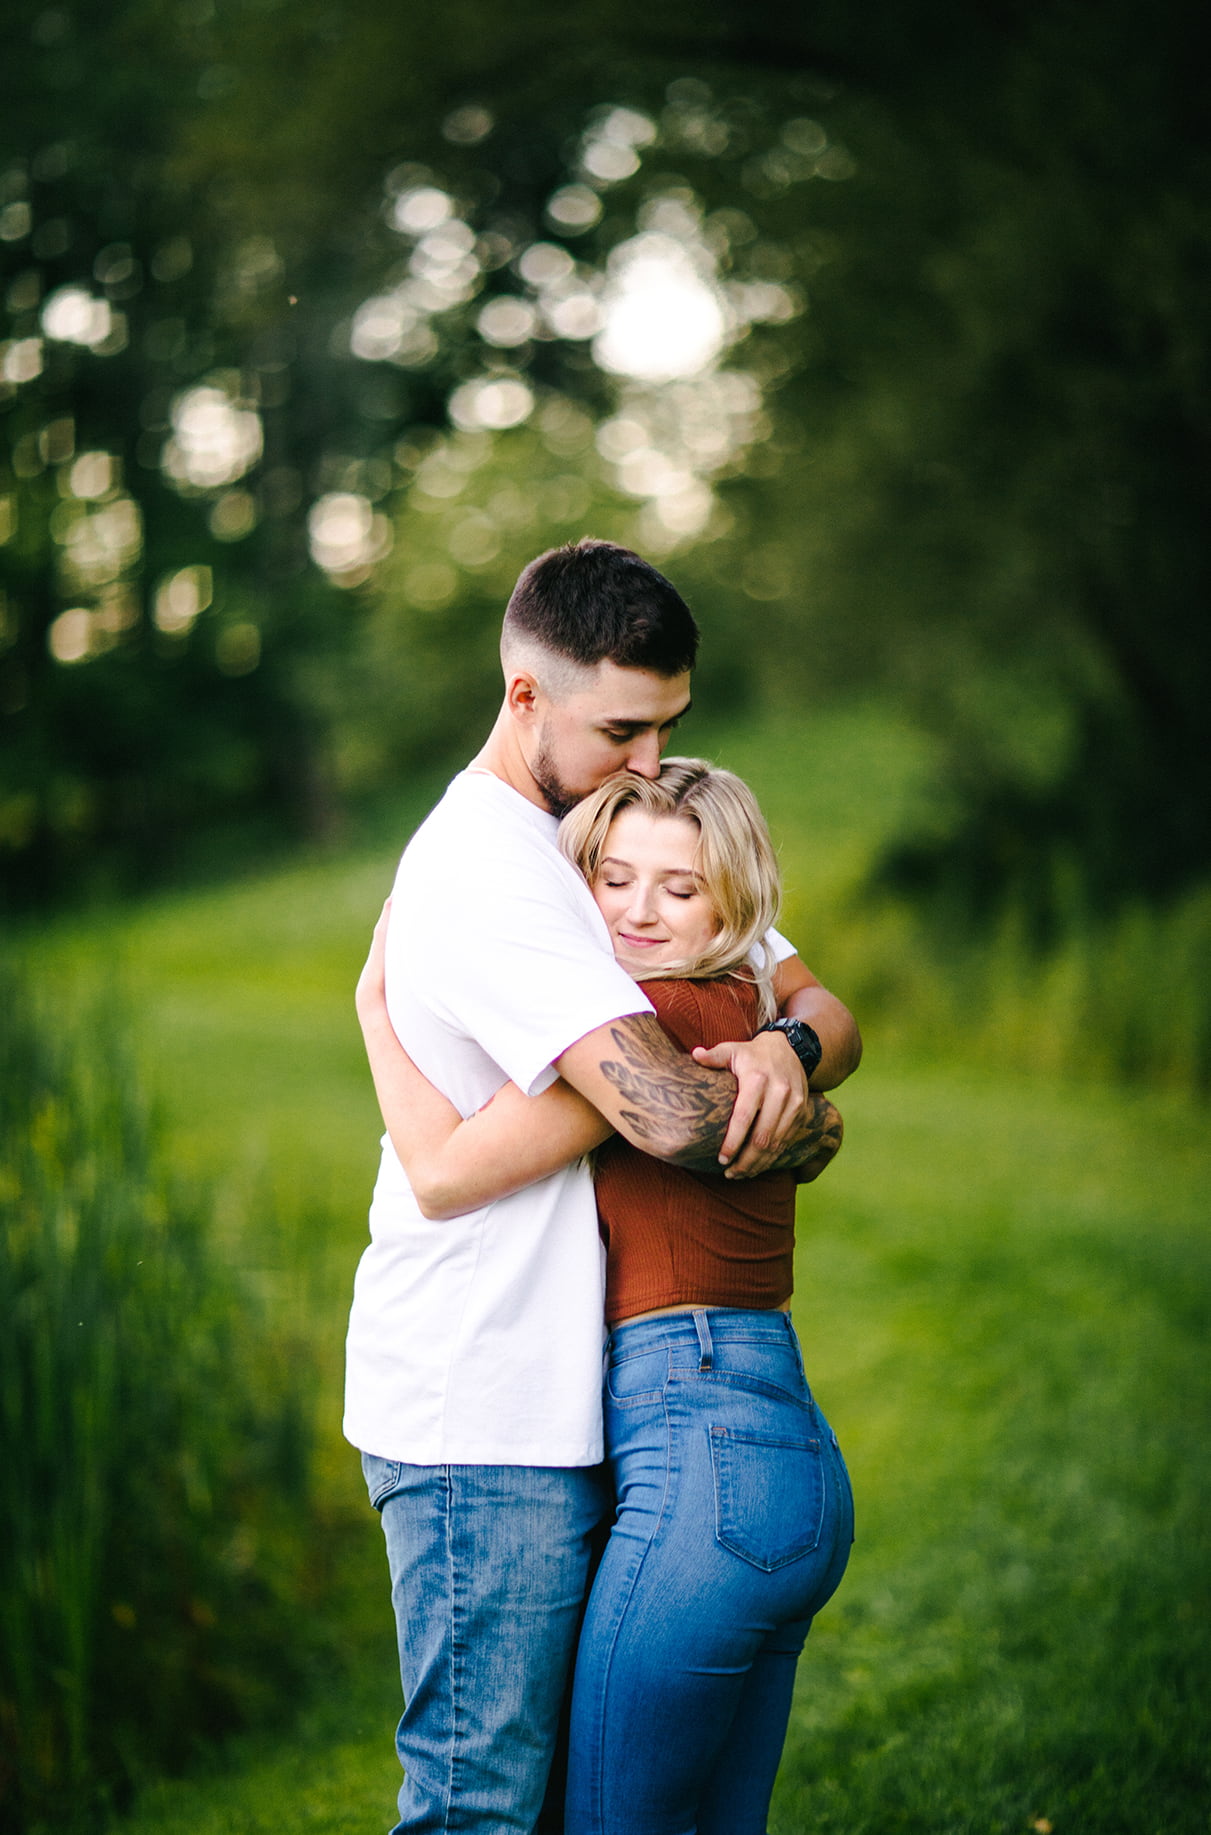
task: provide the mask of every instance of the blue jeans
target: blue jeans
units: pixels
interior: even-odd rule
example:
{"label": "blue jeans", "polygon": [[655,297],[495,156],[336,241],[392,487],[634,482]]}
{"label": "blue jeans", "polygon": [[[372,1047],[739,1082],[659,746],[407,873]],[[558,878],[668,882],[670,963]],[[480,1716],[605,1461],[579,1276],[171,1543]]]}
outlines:
{"label": "blue jeans", "polygon": [[608,1504],[601,1469],[403,1464],[364,1454],[362,1462],[372,1503],[381,1513],[391,1575],[405,1707],[397,1732],[397,1750],[405,1771],[395,1835],[426,1835],[438,1831],[533,1831],[539,1824],[588,1579],[594,1534]]}
{"label": "blue jeans", "polygon": [[635,1321],[617,1328],[611,1336],[606,1391],[606,1442],[618,1499],[616,1520],[593,1585],[579,1647],[573,1695],[566,1835],[762,1835],[789,1715],[796,1663],[814,1615],[835,1591],[847,1564],[853,1533],[852,1494],[836,1438],[810,1396],[791,1320],[785,1313],[715,1309]]}

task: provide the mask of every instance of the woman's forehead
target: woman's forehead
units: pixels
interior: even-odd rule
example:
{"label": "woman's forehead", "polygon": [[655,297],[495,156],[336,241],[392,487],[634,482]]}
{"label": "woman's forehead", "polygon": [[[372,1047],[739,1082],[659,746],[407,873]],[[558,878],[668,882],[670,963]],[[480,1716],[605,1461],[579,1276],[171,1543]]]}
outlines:
{"label": "woman's forehead", "polygon": [[701,841],[699,825],[690,818],[675,814],[653,812],[631,805],[619,811],[612,820],[606,834],[603,850],[603,858],[640,855],[646,865],[658,859],[671,871],[679,868],[692,869]]}

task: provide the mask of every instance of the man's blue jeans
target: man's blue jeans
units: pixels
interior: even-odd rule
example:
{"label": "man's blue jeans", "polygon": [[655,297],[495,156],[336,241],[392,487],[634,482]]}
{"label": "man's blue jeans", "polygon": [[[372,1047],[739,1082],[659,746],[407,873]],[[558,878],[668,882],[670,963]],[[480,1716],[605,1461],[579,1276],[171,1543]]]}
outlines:
{"label": "man's blue jeans", "polygon": [[396,1835],[428,1835],[437,1831],[533,1831],[538,1824],[589,1576],[594,1532],[609,1504],[601,1470],[491,1466],[417,1466],[362,1455],[371,1501],[381,1513],[391,1575],[405,1707],[396,1738],[404,1773]]}
{"label": "man's blue jeans", "polygon": [[566,1835],[762,1835],[789,1714],[796,1663],[813,1616],[834,1592],[847,1564],[853,1533],[852,1493],[836,1439],[811,1397],[788,1314],[714,1309],[631,1322],[611,1336],[605,1401],[607,1449],[618,1499],[617,1516],[593,1585],[580,1642],[573,1695]]}

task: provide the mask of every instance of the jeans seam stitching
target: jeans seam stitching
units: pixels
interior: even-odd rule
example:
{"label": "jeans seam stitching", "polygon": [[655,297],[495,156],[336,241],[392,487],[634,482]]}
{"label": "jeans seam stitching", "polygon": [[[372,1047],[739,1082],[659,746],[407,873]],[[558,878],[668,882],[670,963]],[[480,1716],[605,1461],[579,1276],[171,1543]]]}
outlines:
{"label": "jeans seam stitching", "polygon": [[456,1785],[455,1780],[458,1767],[460,1706],[459,1697],[459,1671],[457,1659],[457,1630],[458,1608],[457,1568],[454,1547],[453,1475],[449,1466],[445,1468],[444,1493],[448,1579],[450,1591],[450,1655],[449,1659],[450,1735],[449,1759],[442,1828],[451,1830]]}

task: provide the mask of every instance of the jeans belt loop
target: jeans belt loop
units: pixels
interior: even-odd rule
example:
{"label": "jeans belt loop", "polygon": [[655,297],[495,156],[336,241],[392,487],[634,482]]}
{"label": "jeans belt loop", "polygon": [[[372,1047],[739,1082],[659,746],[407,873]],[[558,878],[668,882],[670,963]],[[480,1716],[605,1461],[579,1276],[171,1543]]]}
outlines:
{"label": "jeans belt loop", "polygon": [[704,1310],[695,1309],[692,1314],[697,1334],[700,1351],[700,1372],[712,1369],[713,1345],[707,1315]]}

